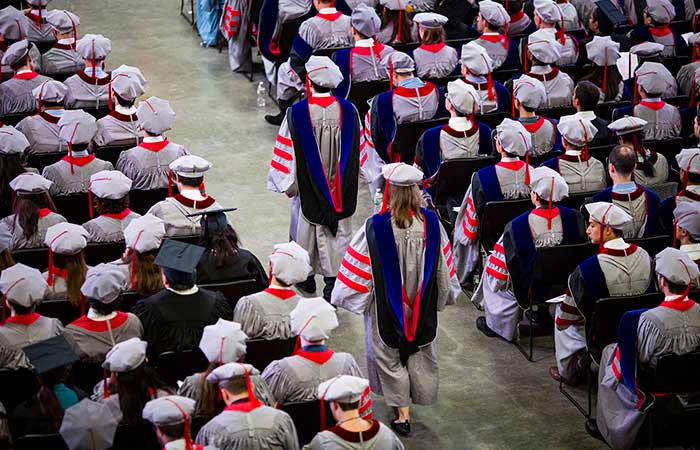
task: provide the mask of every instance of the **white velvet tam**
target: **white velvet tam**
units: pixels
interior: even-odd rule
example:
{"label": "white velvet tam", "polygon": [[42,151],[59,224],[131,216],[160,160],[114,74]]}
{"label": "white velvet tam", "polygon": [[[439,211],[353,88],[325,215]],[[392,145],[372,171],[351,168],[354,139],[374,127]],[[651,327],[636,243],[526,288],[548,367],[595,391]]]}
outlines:
{"label": "white velvet tam", "polygon": [[528,108],[537,109],[545,103],[547,95],[544,84],[539,80],[524,74],[513,82],[513,95],[522,105]]}
{"label": "white velvet tam", "polygon": [[305,66],[306,71],[309,78],[313,83],[322,87],[333,89],[337,87],[343,80],[343,76],[339,68],[329,57],[312,55],[306,63]]}
{"label": "white velvet tam", "polygon": [[576,116],[562,116],[557,126],[557,127],[563,138],[571,144],[578,147],[583,147],[592,140],[598,130],[590,121]]}
{"label": "white velvet tam", "polygon": [[158,217],[148,214],[143,215],[143,216],[133,219],[124,230],[124,235],[126,247],[141,253],[157,249],[159,248],[165,235],[164,221]]}
{"label": "white velvet tam", "polygon": [[631,47],[630,50],[631,53],[642,57],[648,58],[658,56],[665,49],[664,45],[654,42],[647,41],[636,45]]}
{"label": "white velvet tam", "polygon": [[54,80],[47,80],[32,90],[32,94],[39,102],[63,103],[68,90],[67,86],[61,82]]}
{"label": "white velvet tam", "polygon": [[111,40],[99,34],[87,34],[77,41],[76,49],[78,54],[84,59],[89,60],[95,60],[97,61],[105,59],[111,52]]}
{"label": "white velvet tam", "polygon": [[667,0],[647,0],[647,14],[653,19],[657,22],[663,24],[667,24],[672,21],[676,14],[675,8],[671,2]]}
{"label": "white velvet tam", "polygon": [[325,381],[318,386],[318,397],[327,401],[335,401],[343,403],[354,403],[360,401],[362,395],[369,386],[369,381],[366,379],[349,375],[339,375]]}
{"label": "white velvet tam", "polygon": [[132,101],[140,97],[144,94],[147,82],[140,69],[136,67],[124,65],[122,65],[112,71],[111,84],[113,91],[121,97],[127,100]]}
{"label": "white velvet tam", "polygon": [[503,27],[510,22],[510,18],[503,5],[491,0],[483,0],[479,2],[478,1],[479,13],[485,21],[494,26]]}
{"label": "white velvet tam", "polygon": [[219,386],[234,378],[245,377],[247,371],[249,376],[254,376],[259,374],[259,372],[256,368],[249,364],[231,362],[218,367],[211,372],[206,378],[209,382],[218,384]]}
{"label": "white velvet tam", "polygon": [[0,290],[9,302],[15,303],[23,307],[28,308],[42,301],[48,289],[48,284],[40,271],[36,269],[20,263],[18,263],[13,266],[7,268],[0,272]]}
{"label": "white velvet tam", "polygon": [[676,160],[680,169],[684,170],[684,171],[696,174],[700,174],[700,148],[688,148],[686,149],[682,149],[681,152],[676,155]]}
{"label": "white velvet tam", "polygon": [[313,342],[324,340],[329,338],[333,330],[339,325],[336,313],[335,308],[321,297],[305,298],[300,299],[297,305],[290,313],[290,325],[292,333],[301,336],[308,341]]}
{"label": "white velvet tam", "polygon": [[269,258],[272,274],[275,278],[288,285],[293,285],[305,281],[308,277],[312,270],[309,254],[305,249],[295,242],[292,241],[287,243],[276,244]]}
{"label": "white velvet tam", "polygon": [[479,104],[479,99],[477,91],[473,86],[468,84],[462,79],[448,82],[446,95],[453,107],[461,114],[470,115],[474,114]]}
{"label": "white velvet tam", "polygon": [[86,247],[89,234],[82,226],[66,222],[62,222],[51,226],[47,230],[45,236],[44,243],[52,252],[63,255],[75,255]]}
{"label": "white velvet tam", "polygon": [[55,30],[59,33],[65,34],[73,32],[74,28],[80,26],[80,17],[73,13],[65,10],[56,10],[58,9],[48,11],[45,16],[46,22]]}
{"label": "white velvet tam", "polygon": [[66,409],[64,415],[59,432],[70,450],[105,450],[111,448],[118,425],[118,420],[114,415],[109,403],[98,402],[85,398],[78,403]]}
{"label": "white velvet tam", "polygon": [[51,0],[26,0],[26,3],[31,6],[36,7],[40,6],[43,8],[47,6]]}
{"label": "white velvet tam", "polygon": [[29,148],[30,145],[23,133],[22,133],[12,126],[5,126],[0,128],[0,154],[4,155],[23,154],[25,150]]}
{"label": "white velvet tam", "polygon": [[48,192],[49,189],[54,183],[38,174],[31,172],[23,172],[12,180],[10,184],[11,189],[16,193],[21,195],[38,194],[36,193]]}
{"label": "white velvet tam", "polygon": [[552,64],[557,62],[560,58],[563,47],[559,40],[554,38],[552,33],[546,29],[541,29],[529,35],[528,40],[527,48],[534,58],[545,64]]}
{"label": "white velvet tam", "polygon": [[424,175],[421,170],[413,166],[402,163],[389,163],[391,164],[386,164],[381,168],[382,176],[391,184],[397,186],[412,186],[421,183]]}
{"label": "white velvet tam", "polygon": [[9,46],[9,47],[5,52],[3,56],[1,61],[2,65],[10,66],[15,64],[23,58],[28,55],[31,48],[30,42],[25,39],[23,39]]}
{"label": "white velvet tam", "polygon": [[15,8],[14,6],[7,6],[7,7],[0,9],[0,34],[2,34],[5,40],[10,40],[15,41],[23,39],[26,34],[26,21],[23,13]]}
{"label": "white velvet tam", "polygon": [[471,74],[479,76],[485,76],[493,70],[493,60],[489,55],[487,51],[484,47],[473,41],[472,41],[462,46],[460,60],[461,62]]}
{"label": "white velvet tam", "polygon": [[561,9],[557,3],[552,0],[534,0],[534,13],[544,22],[548,24],[561,24],[563,14]]}
{"label": "white velvet tam", "polygon": [[97,132],[96,118],[82,110],[66,110],[60,117],[58,124],[59,130],[59,138],[62,142],[74,144],[89,144]]}
{"label": "white velvet tam", "polygon": [[675,284],[685,286],[689,285],[700,276],[700,271],[698,267],[685,251],[674,248],[666,248],[657,254],[655,258],[655,270],[657,274],[662,276],[667,280]]}
{"label": "white velvet tam", "polygon": [[122,288],[126,283],[126,275],[116,265],[103,263],[89,269],[86,275],[85,281],[81,287],[81,293],[87,298],[95,300],[105,304],[110,304],[119,298],[122,292]]}
{"label": "white velvet tam", "polygon": [[351,17],[351,24],[361,35],[368,37],[373,37],[379,32],[381,25],[381,21],[374,9],[361,2],[360,4],[353,9]]}
{"label": "white velvet tam", "polygon": [[592,40],[586,44],[586,52],[589,60],[595,64],[602,67],[606,66],[615,66],[620,57],[620,44],[614,41],[608,36],[595,36]]}
{"label": "white velvet tam", "polygon": [[132,180],[119,171],[113,170],[104,170],[91,175],[89,187],[90,191],[99,198],[117,200],[126,196],[130,191],[132,184]]}
{"label": "white velvet tam", "polygon": [[534,169],[530,171],[531,182],[530,185],[531,190],[537,194],[542,200],[549,201],[551,196],[551,202],[558,202],[568,197],[569,193],[569,189],[568,185],[564,179],[559,173],[548,167],[543,166]]}
{"label": "white velvet tam", "polygon": [[215,324],[204,327],[203,335],[198,346],[210,363],[226,364],[239,361],[246,353],[246,340],[248,336],[242,331],[239,323],[222,319],[220,318]]}
{"label": "white velvet tam", "polygon": [[606,202],[595,202],[584,205],[590,216],[596,222],[606,226],[610,226],[615,229],[621,229],[632,220],[632,217],[622,209],[616,205]]}
{"label": "white velvet tam", "polygon": [[379,0],[379,5],[387,9],[387,10],[400,11],[406,10],[409,5],[409,2],[402,0]]}
{"label": "white velvet tam", "polygon": [[107,354],[102,367],[113,372],[128,372],[137,368],[143,364],[146,359],[147,342],[135,337],[116,344]]}
{"label": "white velvet tam", "polygon": [[642,131],[647,124],[647,121],[644,120],[635,116],[626,116],[621,118],[614,121],[608,125],[608,129],[612,131],[619,136],[629,134],[635,132]]}
{"label": "white velvet tam", "polygon": [[686,201],[678,202],[678,203],[673,213],[677,225],[687,231],[691,235],[693,239],[700,239],[700,202],[691,201],[691,202]]}
{"label": "white velvet tam", "polygon": [[212,166],[212,164],[203,158],[195,155],[184,155],[171,162],[169,166],[170,170],[180,176],[191,178],[197,178],[203,176]]}
{"label": "white velvet tam", "polygon": [[172,128],[173,122],[176,115],[168,101],[155,97],[151,97],[145,100],[139,102],[136,114],[140,125],[143,130],[155,135],[159,135]]}
{"label": "white velvet tam", "polygon": [[646,61],[636,70],[635,75],[637,78],[637,84],[643,88],[648,94],[661,94],[668,91],[673,86],[675,82],[674,78],[665,66],[659,63]]}
{"label": "white velvet tam", "polygon": [[402,74],[405,73],[412,73],[415,68],[415,63],[413,59],[407,54],[399,51],[394,51],[388,58],[387,67],[394,72]]}
{"label": "white velvet tam", "polygon": [[443,15],[431,12],[423,12],[416,14],[413,18],[413,22],[418,23],[422,28],[433,29],[437,29],[441,28],[448,22],[448,18]]}
{"label": "white velvet tam", "polygon": [[503,148],[505,152],[523,157],[527,154],[532,145],[532,139],[530,134],[519,121],[506,118],[496,128],[496,137]]}
{"label": "white velvet tam", "polygon": [[151,400],[145,404],[142,414],[143,419],[160,426],[166,426],[184,423],[186,417],[189,422],[195,411],[196,401],[190,398],[176,395],[170,395]]}

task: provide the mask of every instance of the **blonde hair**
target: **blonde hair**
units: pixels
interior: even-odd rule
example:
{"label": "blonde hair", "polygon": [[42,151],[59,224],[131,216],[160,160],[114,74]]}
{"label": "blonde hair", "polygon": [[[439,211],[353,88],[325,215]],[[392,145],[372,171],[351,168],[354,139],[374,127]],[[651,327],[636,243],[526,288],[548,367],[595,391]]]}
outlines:
{"label": "blonde hair", "polygon": [[397,226],[402,229],[410,227],[413,222],[413,214],[418,212],[423,203],[419,187],[417,185],[409,186],[395,186],[390,184],[388,194],[388,204],[389,210]]}

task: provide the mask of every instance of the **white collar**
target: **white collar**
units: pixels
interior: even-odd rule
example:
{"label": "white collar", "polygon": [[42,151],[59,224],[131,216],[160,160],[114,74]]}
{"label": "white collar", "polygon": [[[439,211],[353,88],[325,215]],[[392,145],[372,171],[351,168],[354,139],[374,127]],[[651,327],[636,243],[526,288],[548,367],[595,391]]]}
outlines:
{"label": "white collar", "polygon": [[194,201],[201,201],[207,199],[200,193],[199,189],[193,188],[195,189],[184,189],[179,193],[184,197]]}
{"label": "white collar", "polygon": [[184,450],[185,448],[185,442],[184,438],[182,439],[181,439],[169,442],[164,445],[164,450]]}
{"label": "white collar", "polygon": [[160,136],[146,136],[144,137],[142,142],[146,143],[161,142],[165,140],[165,137],[162,135],[158,135]]}
{"label": "white collar", "polygon": [[359,40],[355,42],[355,46],[358,47],[372,47],[374,44],[374,39],[370,37],[371,38],[363,39]]}
{"label": "white collar", "polygon": [[137,110],[135,106],[128,107],[124,107],[116,103],[115,107],[115,111],[122,114],[127,115],[131,115],[135,114]]}
{"label": "white collar", "polygon": [[487,32],[483,32],[482,35],[500,35],[500,33],[496,32],[489,31]]}
{"label": "white collar", "polygon": [[87,149],[79,151],[72,151],[71,153],[74,158],[79,157],[85,157],[89,156],[89,153]]}
{"label": "white collar", "polygon": [[175,290],[169,287],[166,287],[166,289],[179,295],[191,295],[197,293],[199,289],[197,285],[195,285],[191,288],[186,290]]}
{"label": "white collar", "polygon": [[550,65],[537,65],[531,67],[530,72],[538,74],[544,74],[548,73],[552,70]]}
{"label": "white collar", "polygon": [[574,156],[580,156],[582,152],[580,150],[576,150],[570,149],[572,150],[566,150],[565,154],[567,155]]}
{"label": "white collar", "polygon": [[623,238],[615,238],[603,244],[604,248],[619,250],[624,250],[628,248],[629,248],[629,244],[625,242]]}
{"label": "white collar", "polygon": [[16,75],[20,75],[20,74],[32,72],[32,70],[30,69],[22,69],[15,72]]}
{"label": "white collar", "polygon": [[582,119],[591,121],[597,118],[593,111],[580,111],[575,114],[575,116]]}
{"label": "white collar", "polygon": [[290,287],[286,287],[276,283],[274,281],[270,281],[270,285],[269,286],[270,288],[283,289],[293,289]]}
{"label": "white collar", "polygon": [[690,191],[697,194],[700,194],[700,185],[688,185],[686,188],[686,190]]}
{"label": "white collar", "polygon": [[[681,295],[677,294],[670,294],[672,295],[665,296],[664,301],[670,301],[678,299],[678,297]],[[688,301],[690,300],[686,297],[684,297],[683,301]]]}
{"label": "white collar", "polygon": [[515,162],[521,160],[517,157],[511,157],[505,156],[501,158],[501,162]]}
{"label": "white collar", "polygon": [[326,92],[324,93],[315,93],[314,92],[313,97],[331,97],[332,93],[330,92]]}
{"label": "white collar", "polygon": [[91,307],[88,311],[87,314],[87,318],[91,319],[92,320],[101,322],[110,320],[118,315],[116,311],[111,313],[107,315],[102,315],[100,314]]}
{"label": "white collar", "polygon": [[[690,256],[692,253],[694,257],[696,253],[700,258],[700,243],[696,243],[692,244],[681,245],[680,250],[686,253]],[[693,258],[691,255],[691,260],[692,258],[694,260],[698,258]]]}
{"label": "white collar", "polygon": [[661,98],[645,98],[641,100],[643,100],[647,102],[660,102],[662,101]]}
{"label": "white collar", "polygon": [[322,8],[319,12],[319,14],[335,14],[337,11],[335,7],[330,7],[328,8]]}
{"label": "white collar", "polygon": [[42,7],[42,9],[41,10],[32,8],[31,10],[31,14],[35,15],[39,15],[42,17],[44,17],[46,13],[46,7]]}
{"label": "white collar", "polygon": [[465,117],[451,117],[448,122],[448,125],[453,129],[457,131],[463,132],[468,130],[472,127],[472,122]]}
{"label": "white collar", "polygon": [[71,38],[67,38],[61,39],[56,42],[59,44],[68,45],[72,45],[76,42],[75,41],[71,36]]}

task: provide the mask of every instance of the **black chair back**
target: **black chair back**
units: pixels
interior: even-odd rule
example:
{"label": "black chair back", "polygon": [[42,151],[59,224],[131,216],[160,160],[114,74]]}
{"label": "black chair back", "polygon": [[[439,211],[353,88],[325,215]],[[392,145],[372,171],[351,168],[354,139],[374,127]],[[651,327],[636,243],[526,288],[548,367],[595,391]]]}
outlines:
{"label": "black chair back", "polygon": [[485,206],[483,214],[479,221],[479,235],[482,247],[487,251],[491,250],[501,236],[507,224],[512,220],[521,214],[533,208],[531,201],[529,197],[525,199],[488,202]]}
{"label": "black chair back", "polygon": [[19,249],[12,252],[12,256],[15,262],[23,264],[37,269],[43,272],[48,266],[48,249],[44,247]]}
{"label": "black chair back", "polygon": [[101,363],[89,363],[79,362],[74,364],[71,369],[68,384],[76,387],[86,392],[93,392],[93,389],[96,384],[103,379],[103,369]]}
{"label": "black chair back", "polygon": [[[97,120],[98,120],[108,115],[111,112],[107,106],[105,101],[105,105],[100,107],[101,108],[82,108],[85,112],[93,116]],[[102,105],[102,101],[100,104]]]}
{"label": "black chair back", "polygon": [[511,69],[501,69],[495,70],[492,74],[492,78],[496,81],[503,83],[505,83],[522,74],[522,70],[516,68]]}
{"label": "black chair back", "polygon": [[676,96],[663,98],[663,101],[674,106],[678,108],[683,108],[687,107],[690,103],[690,98],[686,95],[678,95]]}
{"label": "black chair back", "polygon": [[662,140],[645,140],[643,143],[644,147],[651,151],[654,151],[664,155],[670,165],[676,165],[675,155],[680,152],[680,149],[687,147],[684,139],[679,137],[680,138],[670,138]]}
{"label": "black chair back", "polygon": [[26,369],[14,369],[0,368],[0,386],[3,386],[0,390],[0,402],[5,408],[6,412],[11,412],[20,404],[31,398],[38,389],[38,381],[32,370]]}
{"label": "black chair back", "polygon": [[121,153],[132,148],[137,144],[135,140],[128,144],[116,145],[112,145],[100,147],[96,148],[94,152],[95,156],[100,159],[111,162],[114,166],[115,165]]}
{"label": "black chair back", "polygon": [[577,112],[575,108],[571,107],[559,107],[557,108],[549,108],[538,110],[537,113],[538,116],[544,117],[556,120],[559,120],[563,116],[571,115]]}
{"label": "black chair back", "polygon": [[241,297],[252,294],[259,291],[257,281],[253,279],[249,279],[247,280],[241,280],[225,283],[199,285],[201,288],[222,293],[231,307],[235,309],[236,304]]}
{"label": "black chair back", "polygon": [[[309,402],[297,403],[282,405],[280,409],[289,414],[295,425],[300,446],[308,444],[321,429],[320,401],[311,401]],[[328,402],[324,402],[326,425],[326,429],[334,426],[336,422],[331,412],[330,407]]]}
{"label": "black chair back", "polygon": [[[147,213],[150,208],[157,203],[168,197],[168,188],[158,188],[160,189],[142,190],[130,190],[130,209],[133,211],[142,215]],[[176,189],[172,192],[175,193]]]}
{"label": "black chair back", "polygon": [[658,359],[655,370],[647,370],[640,368],[639,384],[641,389],[647,392],[658,393],[674,393],[678,394],[695,393],[700,392],[700,350],[695,352],[679,355],[671,353],[661,355]]}
{"label": "black chair back", "polygon": [[293,42],[297,35],[302,22],[306,17],[289,21],[288,21],[281,24],[279,43],[279,50],[280,52],[275,62],[279,65],[287,60],[292,49]]}
{"label": "black chair back", "polygon": [[190,244],[198,245],[201,238],[199,234],[195,235],[177,236],[171,238],[171,239]]}
{"label": "black chair back", "polygon": [[478,121],[483,123],[488,126],[492,129],[494,129],[506,118],[510,118],[510,111],[505,112],[493,112],[479,115],[478,113],[475,117]]}
{"label": "black chair back", "polygon": [[58,214],[64,216],[69,223],[82,224],[90,220],[89,202],[87,193],[75,193],[75,194],[55,196],[52,199],[56,207]]}
{"label": "black chair back", "polygon": [[370,107],[368,101],[378,94],[389,90],[389,80],[376,80],[374,81],[369,81],[354,83],[351,84],[347,99],[354,104],[360,115],[361,120],[364,120],[364,116],[368,112]]}
{"label": "black chair back", "polygon": [[57,162],[67,155],[67,151],[65,152],[45,153],[33,154],[29,154],[26,159],[26,166],[28,167],[37,169],[41,174],[44,168]]}
{"label": "black chair back", "polygon": [[121,423],[116,430],[112,447],[112,450],[161,450],[162,447],[159,443],[158,439],[152,424],[144,420],[142,421],[127,423]]}
{"label": "black chair back", "polygon": [[80,306],[75,306],[68,300],[44,300],[37,308],[38,313],[44,316],[59,319],[62,323],[65,326],[69,324],[80,317]]}
{"label": "black chair back", "polygon": [[210,363],[199,348],[180,351],[170,351],[162,353],[157,357],[155,366],[158,372],[167,383],[172,386],[177,386],[177,381],[182,381],[187,377],[196,373],[203,372]]}
{"label": "black chair back", "polygon": [[107,243],[89,243],[84,250],[85,254],[86,263],[91,266],[94,266],[100,263],[111,262],[120,259],[125,250],[125,243],[122,241],[119,242]]}
{"label": "black chair back", "polygon": [[56,433],[57,434],[30,434],[21,437],[16,441],[14,449],[17,450],[38,450],[42,449],[61,450],[68,450],[68,447],[60,434]]}
{"label": "black chair back", "polygon": [[120,298],[120,302],[118,308],[121,311],[126,312],[130,312],[131,310],[138,301],[144,298],[142,295],[136,292],[123,292]]}
{"label": "black chair back", "polygon": [[671,236],[665,235],[657,236],[644,238],[628,239],[627,242],[634,244],[642,248],[648,252],[653,259],[659,252],[668,247],[671,246]]}
{"label": "black chair back", "polygon": [[589,147],[588,150],[590,156],[600,161],[605,165],[606,161],[609,156],[611,151],[618,144],[611,144],[607,145]]}
{"label": "black chair back", "polygon": [[0,117],[0,121],[6,125],[13,126],[17,125],[23,119],[32,115],[36,114],[36,111],[32,112],[11,114]]}
{"label": "black chair back", "polygon": [[594,111],[597,117],[610,121],[613,115],[613,111],[617,108],[632,106],[632,102],[626,101],[621,101],[615,102],[611,101],[609,102],[604,102],[600,103],[594,107]]}
{"label": "black chair back", "polygon": [[491,156],[485,156],[480,158],[458,159],[447,160],[442,162],[436,175],[434,202],[438,208],[445,206],[448,198],[453,197],[463,197],[466,193],[471,182],[472,175],[480,169],[494,164],[498,162],[498,158]]}
{"label": "black chair back", "polygon": [[261,339],[249,339],[246,344],[247,349],[246,351],[245,362],[252,365],[262,373],[267,366],[273,361],[281,359],[292,355],[297,341],[295,337],[288,339],[267,340]]}
{"label": "black chair back", "polygon": [[395,155],[400,154],[401,161],[408,164],[413,164],[415,160],[415,148],[420,138],[426,130],[437,126],[447,124],[448,118],[440,118],[423,121],[402,124],[398,125],[392,145],[392,153]]}
{"label": "black chair back", "polygon": [[586,192],[582,193],[572,194],[570,196],[559,202],[561,205],[577,211],[590,199],[596,192]]}

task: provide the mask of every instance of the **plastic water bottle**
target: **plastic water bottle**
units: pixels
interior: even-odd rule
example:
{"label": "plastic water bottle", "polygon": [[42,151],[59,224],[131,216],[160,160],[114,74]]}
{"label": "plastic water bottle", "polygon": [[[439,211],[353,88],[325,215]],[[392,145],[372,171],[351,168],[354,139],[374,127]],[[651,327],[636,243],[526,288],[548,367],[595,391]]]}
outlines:
{"label": "plastic water bottle", "polygon": [[264,108],[266,105],[266,99],[267,91],[264,85],[263,81],[259,82],[256,90],[257,96],[256,104],[258,108]]}
{"label": "plastic water bottle", "polygon": [[373,210],[374,214],[377,214],[381,210],[383,202],[383,194],[380,188],[377,188],[373,198]]}

